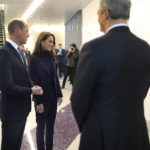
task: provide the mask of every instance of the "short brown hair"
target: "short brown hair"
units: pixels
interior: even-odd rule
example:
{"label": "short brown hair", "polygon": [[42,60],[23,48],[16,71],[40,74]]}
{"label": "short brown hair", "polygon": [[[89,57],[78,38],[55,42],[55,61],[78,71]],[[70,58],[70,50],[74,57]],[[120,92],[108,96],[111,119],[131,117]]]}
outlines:
{"label": "short brown hair", "polygon": [[10,34],[14,33],[15,29],[18,27],[22,30],[24,27],[25,29],[25,24],[22,20],[18,19],[14,19],[10,21],[8,25],[8,33]]}

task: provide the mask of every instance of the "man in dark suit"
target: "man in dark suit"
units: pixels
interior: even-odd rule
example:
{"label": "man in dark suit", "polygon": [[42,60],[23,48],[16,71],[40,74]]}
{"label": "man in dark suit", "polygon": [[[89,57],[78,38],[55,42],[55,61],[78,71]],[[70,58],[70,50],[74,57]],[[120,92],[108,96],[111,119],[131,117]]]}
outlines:
{"label": "man in dark suit", "polygon": [[5,44],[0,50],[0,88],[2,96],[1,99],[1,108],[2,134],[2,138],[1,149],[4,150],[20,150],[25,125],[26,121],[28,115],[31,110],[31,94],[40,95],[43,93],[42,88],[38,86],[34,86],[32,82],[29,77],[24,59],[19,48],[19,45],[25,44],[29,36],[28,29],[28,25],[22,21],[17,19],[13,19],[8,25],[9,38],[7,40]]}
{"label": "man in dark suit", "polygon": [[66,50],[62,48],[62,44],[59,44],[59,48],[56,50],[57,64],[58,71],[60,79],[62,76],[62,72],[64,76],[65,72],[66,60]]}
{"label": "man in dark suit", "polygon": [[150,145],[148,137],[148,133],[145,119],[143,102],[148,90],[150,82],[150,47],[145,41],[137,37],[132,33],[127,25],[131,4],[130,0],[101,0],[100,4],[100,8],[98,12],[98,19],[101,29],[105,34],[105,35],[89,42],[84,45],[79,59],[71,98],[72,108],[81,133],[80,145],[79,149],[82,150],[150,150]]}

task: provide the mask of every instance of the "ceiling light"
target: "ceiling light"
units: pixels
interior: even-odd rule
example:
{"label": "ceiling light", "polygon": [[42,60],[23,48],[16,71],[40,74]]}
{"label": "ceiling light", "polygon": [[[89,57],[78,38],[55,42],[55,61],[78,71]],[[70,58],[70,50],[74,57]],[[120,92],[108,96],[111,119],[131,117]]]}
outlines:
{"label": "ceiling light", "polygon": [[33,2],[26,11],[23,15],[22,18],[22,20],[26,21],[36,9],[37,7],[38,9],[38,6],[45,0],[34,0]]}

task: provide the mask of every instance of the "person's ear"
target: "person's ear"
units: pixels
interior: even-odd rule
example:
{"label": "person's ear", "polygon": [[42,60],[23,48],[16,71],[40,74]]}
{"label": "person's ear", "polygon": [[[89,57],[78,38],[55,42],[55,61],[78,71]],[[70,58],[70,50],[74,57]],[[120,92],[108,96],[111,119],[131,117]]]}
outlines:
{"label": "person's ear", "polygon": [[15,35],[16,34],[20,33],[21,29],[18,27],[16,27],[14,31]]}
{"label": "person's ear", "polygon": [[110,13],[108,9],[109,8],[104,8],[104,13],[105,19],[108,19],[110,17]]}

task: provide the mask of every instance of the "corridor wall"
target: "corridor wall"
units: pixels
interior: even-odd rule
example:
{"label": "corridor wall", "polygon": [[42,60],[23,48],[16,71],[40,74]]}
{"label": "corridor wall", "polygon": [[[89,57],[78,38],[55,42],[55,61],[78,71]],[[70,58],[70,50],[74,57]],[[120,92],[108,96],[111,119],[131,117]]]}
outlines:
{"label": "corridor wall", "polygon": [[68,48],[71,43],[76,43],[77,47],[79,48],[82,43],[82,11],[80,10],[76,12],[74,16],[70,17],[72,18],[68,20],[65,24],[65,44]]}

